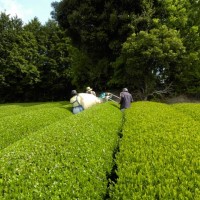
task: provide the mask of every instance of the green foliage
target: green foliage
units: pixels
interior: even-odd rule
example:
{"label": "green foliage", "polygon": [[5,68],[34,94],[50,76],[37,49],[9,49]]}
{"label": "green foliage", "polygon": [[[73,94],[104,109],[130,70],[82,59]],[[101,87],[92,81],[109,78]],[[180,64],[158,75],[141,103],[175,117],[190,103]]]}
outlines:
{"label": "green foliage", "polygon": [[33,134],[39,129],[43,128],[71,115],[70,106],[65,106],[60,103],[61,104],[57,104],[53,103],[52,104],[36,105],[31,105],[33,106],[26,108],[20,106],[22,105],[16,106],[6,106],[0,107],[1,112],[0,123],[0,150],[1,150],[21,139],[22,139],[31,134]]}
{"label": "green foliage", "polygon": [[72,84],[73,86],[74,84],[77,88],[78,89],[84,89],[85,91],[85,85],[93,75],[90,70],[92,65],[90,58],[84,53],[79,50],[78,48],[72,47],[69,49],[70,59],[70,76]]}
{"label": "green foliage", "polygon": [[[129,26],[131,20],[130,16],[131,12],[140,12],[140,5],[139,1],[131,2],[133,1],[97,1],[85,0],[80,2],[76,0],[72,1],[63,0],[58,3],[53,4],[55,10],[54,15],[60,26],[66,30],[68,34],[72,39],[73,44],[81,51],[81,55],[85,55],[84,57],[88,59],[86,68],[85,63],[86,59],[83,59],[83,65],[78,73],[75,73],[74,76],[77,81],[76,85],[82,85],[83,78],[78,75],[83,71],[84,71],[83,77],[88,69],[87,83],[85,84],[93,83],[95,79],[95,87],[102,88],[102,83],[106,84],[112,75],[113,71],[110,65],[110,62],[115,60],[116,56],[120,55],[121,44],[125,41],[128,34],[130,33],[131,29]],[[76,71],[76,65],[75,69],[71,69]],[[79,60],[79,57],[76,59]]]}
{"label": "green foliage", "polygon": [[200,122],[200,104],[198,103],[177,103],[172,105],[173,107],[173,108],[177,109],[177,110],[182,112],[189,116],[190,116],[195,120]]}
{"label": "green foliage", "polygon": [[64,96],[64,94],[67,89],[67,85],[69,87],[71,86],[70,82],[70,78],[69,64],[70,60],[69,55],[69,49],[71,48],[71,44],[70,39],[66,36],[64,31],[60,29],[55,21],[49,20],[43,27],[36,19],[32,21],[27,25],[26,25],[25,29],[33,33],[37,41],[38,47],[38,52],[39,56],[37,65],[40,73],[40,82],[36,86],[35,90],[39,92],[38,96],[42,99],[57,99]]}
{"label": "green foliage", "polygon": [[[117,171],[118,178],[116,183],[111,188],[110,195],[111,199],[161,199],[165,200],[172,199],[194,199],[196,200],[200,198],[199,183],[200,185],[199,166],[199,159],[200,153],[199,149],[200,135],[200,126],[199,121],[195,121],[188,115],[178,111],[174,107],[163,104],[148,102],[139,102],[132,104],[132,107],[125,112],[125,121],[122,132],[123,136],[120,143],[119,152],[116,157]],[[194,109],[193,105],[187,104],[188,108]],[[195,108],[199,110],[199,106]]]}
{"label": "green foliage", "polygon": [[[108,180],[106,175],[110,174],[113,166],[113,160],[112,156],[118,142],[118,135],[121,125],[121,113],[119,109],[115,104],[106,103],[95,106],[78,114],[59,121],[38,131],[22,140],[19,141],[1,151],[0,156],[0,198],[3,199],[102,199],[106,196]],[[43,117],[47,120],[49,118]]]}
{"label": "green foliage", "polygon": [[[124,111],[123,117],[118,105],[112,102],[97,105],[76,115],[69,114],[66,110],[72,106],[63,102],[56,103],[30,104],[6,104],[0,106],[0,121],[4,123],[4,131],[0,131],[0,137],[9,136],[11,141],[20,134],[32,129],[33,134],[25,135],[0,151],[0,199],[100,199],[186,199],[199,199],[200,195],[199,186],[200,182],[199,171],[199,153],[200,131],[199,104],[178,104],[170,105],[148,102],[139,102],[133,103],[131,108]],[[117,180],[112,179],[113,169],[116,169]],[[14,131],[7,125],[12,125]],[[0,140],[2,144],[7,140]]]}
{"label": "green foliage", "polygon": [[188,14],[189,16],[189,10],[191,9],[191,5],[189,0],[174,0],[176,1],[171,0],[161,1],[163,0],[158,0],[158,5],[156,8],[156,13],[154,13],[158,16],[161,23],[166,25],[170,28],[175,28],[178,30],[184,30],[184,29],[187,25],[189,19]]}
{"label": "green foliage", "polygon": [[54,20],[50,20],[43,26],[36,17],[27,24],[24,25],[21,19],[0,13],[0,102],[58,100],[62,100],[69,96],[72,86],[82,91],[86,85],[91,85],[96,90],[102,90],[122,88],[126,85],[135,93],[139,91],[145,97],[157,90],[161,90],[168,87],[172,82],[173,86],[174,94],[188,94],[196,97],[200,97],[200,52],[199,48],[200,44],[200,32],[199,1],[195,0],[137,0],[133,1],[129,0],[108,0],[110,1],[100,0],[95,1],[91,0],[75,1],[63,0],[59,2],[52,2],[53,11],[51,13]]}
{"label": "green foliage", "polygon": [[180,73],[180,66],[183,61],[183,58],[185,54],[185,48],[179,34],[176,30],[169,29],[164,25],[160,27],[152,29],[149,31],[141,31],[137,34],[132,34],[123,45],[121,57],[114,63],[115,71],[115,75],[111,83],[119,84],[122,88],[123,85],[129,85],[133,86],[137,89],[141,89],[147,94],[157,89],[158,85],[166,84],[172,82],[176,78],[176,74]]}
{"label": "green foliage", "polygon": [[[1,98],[5,95],[11,96],[23,93],[24,90],[28,89],[32,85],[39,81],[39,73],[35,64],[35,59],[37,56],[37,48],[35,39],[33,35],[27,32],[23,31],[22,23],[20,19],[16,18],[10,18],[5,14],[1,12],[0,19],[0,27],[1,31],[0,36],[0,52],[1,56],[0,63],[1,74],[0,79]],[[6,98],[8,97],[3,97]]]}
{"label": "green foliage", "polygon": [[157,25],[163,24],[167,25],[167,27],[175,29],[179,31],[183,44],[186,49],[186,54],[184,55],[184,59],[180,66],[178,71],[171,70],[170,74],[174,74],[173,82],[175,87],[174,88],[177,93],[183,93],[192,95],[198,97],[200,93],[199,81],[200,77],[199,75],[200,69],[200,62],[199,46],[200,42],[199,35],[199,24],[200,26],[199,19],[199,2],[194,0],[188,0],[174,1],[170,0],[166,1],[162,1],[158,0],[158,6],[156,9],[156,15],[159,19],[159,23]]}
{"label": "green foliage", "polygon": [[22,21],[17,18],[11,18],[7,15],[1,12],[0,19],[0,27],[1,31],[0,36],[0,51],[1,55],[0,62],[0,67],[1,71],[0,76],[0,85],[1,95],[0,101],[19,101],[32,99],[32,101],[36,100],[57,99],[61,98],[64,99],[67,87],[71,87],[69,69],[69,55],[68,51],[71,45],[70,39],[66,36],[65,32],[60,29],[55,21],[49,20],[43,27],[36,17],[30,22],[23,26]]}
{"label": "green foliage", "polygon": [[142,7],[142,13],[138,15],[133,14],[131,24],[133,34],[127,38],[127,41],[123,43],[123,46],[121,54],[116,60],[114,64],[114,75],[110,81],[110,84],[122,87],[125,85],[129,85],[136,90],[140,90],[145,96],[149,94],[153,91],[165,88],[171,83],[173,83],[173,88],[176,93],[182,93],[191,94],[199,96],[199,74],[200,68],[199,57],[199,34],[198,30],[199,24],[197,24],[196,20],[191,20],[191,17],[197,16],[197,10],[195,15],[193,11],[198,9],[194,4],[186,0],[178,1],[162,1],[154,1],[143,2]]}
{"label": "green foliage", "polygon": [[139,2],[133,3],[127,0],[126,2],[120,1],[117,2],[113,1],[106,2],[106,1],[77,1],[66,1],[64,0],[59,3],[55,5],[55,18],[63,28],[67,29],[70,36],[75,44],[87,51],[90,55],[97,56],[100,58],[104,57],[106,54],[110,52],[109,46],[113,41],[119,43],[119,45],[114,45],[119,48],[120,46],[119,41],[125,39],[127,33],[129,29],[126,22],[130,21],[129,15],[132,10],[138,9],[134,6]]}
{"label": "green foliage", "polygon": [[91,85],[93,85],[94,90],[96,88],[105,90],[107,77],[110,72],[109,69],[109,63],[107,59],[108,58],[105,58],[98,60],[96,64],[96,68],[93,68],[92,62],[91,60],[86,53],[83,52],[74,47],[69,48],[70,67],[69,72],[70,70],[70,78],[71,82],[77,89],[85,91],[86,86]]}
{"label": "green foliage", "polygon": [[[80,64],[77,71],[77,65],[72,65],[72,71],[75,71],[73,78],[73,82],[76,86],[82,85],[85,80],[80,75],[83,71],[83,76],[87,75],[87,83],[93,83],[95,80],[95,87],[102,88],[102,83],[106,82],[108,87],[122,87],[126,85],[135,90],[143,91],[144,97],[155,90],[165,88],[172,82],[176,93],[199,94],[199,71],[200,67],[199,58],[199,31],[198,33],[199,22],[196,18],[198,15],[198,2],[186,0],[176,1],[170,0],[164,1],[160,0],[154,1],[114,1],[70,1],[64,0],[53,4],[54,10],[53,15],[60,25],[65,29],[75,45],[84,57],[82,61],[78,58]],[[107,64],[104,67],[102,61]],[[129,47],[131,52],[127,53]],[[110,62],[114,66],[112,69]],[[191,58],[195,55],[195,59]]]}
{"label": "green foliage", "polygon": [[0,117],[10,116],[23,113],[29,111],[35,111],[40,109],[49,108],[60,107],[66,105],[66,102],[41,102],[35,103],[35,102],[33,103],[14,103],[0,104]]}

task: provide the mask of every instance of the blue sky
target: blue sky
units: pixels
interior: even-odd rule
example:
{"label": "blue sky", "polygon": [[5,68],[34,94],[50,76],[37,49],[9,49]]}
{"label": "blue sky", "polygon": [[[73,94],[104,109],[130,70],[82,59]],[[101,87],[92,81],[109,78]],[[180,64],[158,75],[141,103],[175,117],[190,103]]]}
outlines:
{"label": "blue sky", "polygon": [[51,19],[51,17],[50,13],[53,9],[52,10],[51,3],[57,0],[0,0],[0,12],[6,12],[6,14],[10,14],[10,16],[16,16],[21,19],[24,23],[28,23],[29,21],[35,17],[37,17],[42,24],[43,24],[49,20],[47,19]]}

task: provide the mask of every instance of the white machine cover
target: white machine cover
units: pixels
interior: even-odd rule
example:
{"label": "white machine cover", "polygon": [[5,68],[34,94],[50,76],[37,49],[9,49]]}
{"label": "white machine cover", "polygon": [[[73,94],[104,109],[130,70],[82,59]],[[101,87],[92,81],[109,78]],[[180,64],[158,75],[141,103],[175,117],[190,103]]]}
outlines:
{"label": "white machine cover", "polygon": [[87,109],[92,106],[98,103],[101,103],[101,100],[97,97],[92,94],[84,93],[79,93],[78,96],[79,96],[78,100],[79,98],[79,103],[84,107],[82,108]]}

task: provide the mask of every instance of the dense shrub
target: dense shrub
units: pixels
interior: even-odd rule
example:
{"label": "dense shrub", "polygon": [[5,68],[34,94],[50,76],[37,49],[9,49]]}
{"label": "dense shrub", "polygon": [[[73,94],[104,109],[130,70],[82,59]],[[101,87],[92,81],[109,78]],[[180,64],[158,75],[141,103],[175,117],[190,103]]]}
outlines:
{"label": "dense shrub", "polygon": [[[0,144],[1,148],[0,155],[0,199],[8,200],[13,199],[36,200],[45,199],[84,199],[116,199],[160,199],[164,200],[175,199],[187,199],[196,200],[200,199],[200,152],[199,148],[200,138],[199,104],[177,104],[171,105],[149,102],[139,102],[133,103],[131,108],[126,110],[123,114],[123,119],[118,105],[112,102],[97,105],[76,115],[71,114],[71,105],[63,103],[38,104],[0,105]],[[114,153],[119,149],[114,162]],[[111,174],[116,167],[116,174]],[[113,180],[111,175],[118,179]]]}
{"label": "dense shrub", "polygon": [[0,106],[1,113],[0,122],[0,150],[17,141],[18,140],[23,138],[28,135],[33,133],[38,130],[56,122],[64,118],[66,118],[72,115],[72,114],[69,109],[70,109],[69,105],[64,105],[61,103],[50,103],[52,104],[32,105],[27,107],[19,106],[21,105],[16,105],[10,106],[12,105],[2,107]]}
{"label": "dense shrub", "polygon": [[0,118],[2,117],[14,115],[23,113],[27,112],[34,111],[41,109],[48,108],[50,109],[55,107],[62,108],[66,108],[70,106],[68,103],[63,101],[64,102],[51,102],[29,103],[22,103],[4,104],[0,104]]}
{"label": "dense shrub", "polygon": [[200,121],[200,103],[179,103],[171,105],[178,110],[192,117],[194,120],[199,121]]}
{"label": "dense shrub", "polygon": [[47,126],[26,138],[17,142],[1,151],[0,158],[0,199],[63,199],[102,199],[106,196],[108,181],[107,177],[111,173],[113,166],[113,154],[118,142],[118,136],[121,126],[121,113],[116,105],[108,103],[100,104],[71,117],[59,121],[50,126]]}
{"label": "dense shrub", "polygon": [[200,142],[200,124],[189,116],[177,111],[171,107],[163,104],[146,102],[138,102],[133,104],[131,109],[125,111],[125,122],[122,134],[123,134],[123,138],[120,143],[119,152],[116,159],[116,163],[118,167],[117,172],[118,178],[117,183],[110,187],[110,198],[113,199],[160,199],[164,200],[175,199],[188,199],[195,200],[200,199],[200,150],[199,146]]}

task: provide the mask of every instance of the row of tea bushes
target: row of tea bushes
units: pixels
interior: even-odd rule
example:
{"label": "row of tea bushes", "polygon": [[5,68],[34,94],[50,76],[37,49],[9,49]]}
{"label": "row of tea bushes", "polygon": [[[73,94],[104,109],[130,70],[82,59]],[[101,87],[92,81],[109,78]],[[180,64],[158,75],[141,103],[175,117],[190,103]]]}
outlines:
{"label": "row of tea bushes", "polygon": [[13,103],[5,104],[0,104],[0,118],[3,117],[19,114],[27,112],[34,111],[41,109],[47,108],[60,107],[58,108],[65,107],[66,107],[66,102],[43,102],[39,103],[17,103],[11,104]]}
{"label": "row of tea bushes", "polygon": [[191,116],[191,117],[197,121],[200,121],[200,103],[180,103],[176,104],[171,105],[178,110],[186,114]]}
{"label": "row of tea bushes", "polygon": [[60,199],[69,200],[78,199],[104,199],[107,193],[108,177],[112,170],[113,166],[113,153],[118,143],[118,136],[121,126],[121,113],[118,107],[112,103],[108,102],[107,103],[98,105],[67,119],[64,119],[33,134],[28,137],[13,144],[1,151],[0,156],[0,199],[10,200],[11,199],[22,199],[26,200],[33,199],[54,199],[52,200]]}
{"label": "row of tea bushes", "polygon": [[18,140],[23,138],[30,134],[31,134],[40,129],[64,118],[66,118],[72,115],[72,114],[70,110],[70,105],[61,106],[61,103],[60,106],[57,102],[55,106],[53,103],[50,105],[44,104],[44,107],[40,106],[39,105],[39,109],[38,106],[29,107],[30,110],[19,112],[21,114],[10,115],[3,117],[0,118],[0,150],[17,141]]}
{"label": "row of tea bushes", "polygon": [[117,182],[110,187],[110,199],[135,199],[160,199],[164,200],[175,199],[181,199],[200,200],[200,128],[199,123],[188,116],[170,106],[163,104],[148,102],[138,102],[133,104],[131,108],[125,111],[125,123],[123,127],[123,136],[119,148],[119,152],[116,158],[117,170],[116,172],[118,177]]}

